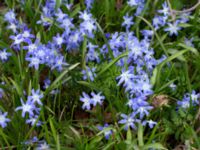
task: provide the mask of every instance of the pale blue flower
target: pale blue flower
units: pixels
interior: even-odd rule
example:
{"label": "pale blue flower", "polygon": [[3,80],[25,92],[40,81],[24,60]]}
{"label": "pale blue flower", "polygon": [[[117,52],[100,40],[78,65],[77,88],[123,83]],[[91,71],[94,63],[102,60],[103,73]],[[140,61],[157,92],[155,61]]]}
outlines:
{"label": "pale blue flower", "polygon": [[135,23],[131,20],[133,20],[133,17],[128,15],[127,13],[126,16],[123,17],[124,21],[122,24],[122,26],[126,27],[126,29],[129,29],[131,26],[132,25]]}
{"label": "pale blue flower", "polygon": [[102,105],[103,101],[105,98],[105,96],[102,96],[100,91],[98,94],[96,94],[93,92],[91,93],[92,99],[91,97],[92,103],[95,107],[97,104],[98,104]]}
{"label": "pale blue flower", "polygon": [[0,111],[0,125],[3,129],[4,128],[6,127],[8,122],[10,122],[10,119],[6,118],[8,113],[7,112],[3,113]]}
{"label": "pale blue flower", "polygon": [[12,54],[6,51],[8,50],[4,49],[2,50],[0,50],[0,60],[4,62],[8,60],[8,59]]}
{"label": "pale blue flower", "polygon": [[39,89],[37,90],[32,89],[31,91],[31,95],[27,97],[29,98],[27,99],[29,99],[35,103],[36,104],[42,105],[41,99],[43,98],[43,94],[41,93]]}
{"label": "pale blue flower", "polygon": [[105,130],[104,132],[103,132],[106,140],[108,140],[111,136],[113,133],[113,131],[112,130],[108,130],[106,129],[110,126],[107,124],[107,123],[103,125],[105,126],[97,126],[97,127],[100,131]]}
{"label": "pale blue flower", "polygon": [[126,125],[125,126],[125,128],[123,129],[128,130],[128,128],[136,129],[137,128],[135,124],[139,122],[139,120],[135,118],[135,115],[137,114],[134,113],[129,114],[131,115],[121,114],[122,119],[117,123],[122,124]]}
{"label": "pale blue flower", "polygon": [[29,116],[33,116],[34,115],[34,111],[38,112],[39,109],[37,108],[36,107],[34,103],[31,99],[28,99],[26,103],[21,99],[20,99],[22,106],[18,106],[15,110],[15,111],[22,110],[22,117],[24,118],[26,113],[30,114],[29,115]]}
{"label": "pale blue flower", "polygon": [[177,25],[179,25],[179,21],[175,21],[174,23],[168,23],[168,27],[163,30],[169,32],[170,36],[175,35],[177,36],[178,35],[178,31],[181,30],[181,27]]}
{"label": "pale blue flower", "polygon": [[83,97],[80,97],[80,101],[83,102],[82,108],[88,110],[90,110],[91,109],[91,105],[93,102],[90,97],[89,95],[84,92],[82,93]]}

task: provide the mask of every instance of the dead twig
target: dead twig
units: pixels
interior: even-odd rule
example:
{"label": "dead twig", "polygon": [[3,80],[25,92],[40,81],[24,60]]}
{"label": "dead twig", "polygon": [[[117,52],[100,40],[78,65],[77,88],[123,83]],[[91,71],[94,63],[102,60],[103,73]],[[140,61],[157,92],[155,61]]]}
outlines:
{"label": "dead twig", "polygon": [[190,12],[196,9],[200,4],[200,0],[198,0],[197,4],[196,4],[192,7],[191,8],[179,11],[180,10],[172,10],[172,13],[175,14],[185,13]]}

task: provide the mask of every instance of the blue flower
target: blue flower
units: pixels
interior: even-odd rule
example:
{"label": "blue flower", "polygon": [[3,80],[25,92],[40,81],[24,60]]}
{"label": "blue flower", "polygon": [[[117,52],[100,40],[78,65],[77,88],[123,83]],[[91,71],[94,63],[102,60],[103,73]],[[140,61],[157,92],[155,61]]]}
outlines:
{"label": "blue flower", "polygon": [[92,109],[91,108],[91,105],[93,102],[89,95],[84,92],[82,93],[83,97],[80,97],[80,101],[83,102],[82,108],[88,110]]}
{"label": "blue flower", "polygon": [[97,94],[96,95],[93,91],[91,94],[92,98],[91,97],[92,103],[95,107],[97,104],[103,105],[102,104],[102,103],[105,98],[105,96],[101,96],[101,92],[100,92]]}
{"label": "blue flower", "polygon": [[136,127],[135,123],[138,123],[139,121],[139,120],[135,118],[135,113],[131,113],[130,115],[122,114],[121,115],[122,119],[117,123],[122,124],[126,125],[125,126],[125,128],[123,129],[128,130],[128,128],[136,129]]}
{"label": "blue flower", "polygon": [[58,9],[56,13],[55,14],[56,18],[57,16],[57,21],[61,23],[62,21],[62,19],[63,21],[65,17],[68,17],[68,15],[64,13],[63,13],[61,9]]}
{"label": "blue flower", "polygon": [[182,23],[187,23],[188,22],[190,18],[189,19],[191,12],[186,12],[188,13],[181,13],[179,17],[179,22]]}
{"label": "blue flower", "polygon": [[0,60],[4,62],[8,60],[9,56],[13,55],[12,54],[8,52],[6,52],[6,49],[4,49],[0,51]]}
{"label": "blue flower", "polygon": [[[29,116],[29,119],[26,120],[26,123],[31,125],[32,126],[36,125],[37,127],[42,125],[42,122],[38,120],[38,115],[34,115],[36,116]],[[37,122],[37,123],[36,124],[36,122]]]}
{"label": "blue flower", "polygon": [[168,86],[174,91],[174,89],[175,91],[177,87],[176,84],[172,83]]}
{"label": "blue flower", "polygon": [[200,93],[195,93],[197,92],[193,90],[191,94],[188,94],[188,98],[190,95],[190,98],[192,102],[193,103],[198,105],[199,103],[198,99],[200,98]]}
{"label": "blue flower", "polygon": [[139,57],[143,56],[144,49],[139,41],[135,40],[134,41],[133,40],[131,44],[130,42],[128,46],[129,50],[129,59],[131,59],[135,60]]}
{"label": "blue flower", "polygon": [[39,144],[36,149],[37,150],[51,150],[49,145],[45,142],[44,142],[40,144]]}
{"label": "blue flower", "polygon": [[6,127],[8,122],[10,122],[10,119],[6,118],[8,113],[7,112],[3,113],[0,111],[0,124],[2,128],[5,128]]}
{"label": "blue flower", "polygon": [[38,139],[35,135],[34,137],[24,142],[21,142],[26,145],[31,145],[40,141]]}
{"label": "blue flower", "polygon": [[148,116],[149,114],[149,110],[153,109],[153,107],[148,105],[146,107],[145,105],[143,106],[138,107],[138,109],[134,112],[137,114],[139,114],[139,118],[142,119],[143,119],[144,116]]}
{"label": "blue flower", "polygon": [[32,41],[30,40],[36,37],[32,34],[31,33],[31,29],[29,29],[26,27],[25,26],[22,33],[22,37],[25,39],[23,41],[27,43],[30,43]]}
{"label": "blue flower", "polygon": [[16,46],[19,51],[20,49],[20,45],[23,41],[24,43],[24,39],[22,35],[23,34],[17,34],[16,36],[12,35],[9,37],[14,41],[11,46],[11,47]]}
{"label": "blue flower", "polygon": [[51,68],[52,70],[56,68],[58,71],[62,71],[63,67],[64,66],[68,66],[69,64],[65,62],[64,56],[57,56],[55,59],[54,63]]}
{"label": "blue flower", "polygon": [[1,87],[0,90],[0,99],[3,97],[4,91]]}
{"label": "blue flower", "polygon": [[104,135],[106,140],[108,140],[111,136],[113,133],[113,131],[111,130],[106,129],[110,126],[106,123],[106,124],[103,125],[105,126],[97,126],[97,128],[101,131],[105,130],[104,131]]}
{"label": "blue flower", "polygon": [[47,77],[44,81],[44,85],[43,88],[46,89],[50,86],[51,82],[52,81],[48,78]]}
{"label": "blue flower", "polygon": [[186,109],[190,107],[192,104],[192,106],[196,106],[200,104],[199,103],[200,93],[195,93],[197,92],[193,90],[192,93],[188,93],[184,94],[184,96],[182,100],[177,101],[178,107],[180,107]]}
{"label": "blue flower", "polygon": [[140,1],[136,10],[135,16],[139,16],[142,12],[144,9],[144,4],[145,6],[144,0],[142,1]]}
{"label": "blue flower", "polygon": [[179,21],[177,20],[173,23],[168,23],[168,27],[163,30],[169,32],[170,36],[175,35],[177,36],[178,35],[178,31],[181,30],[181,27],[177,26],[179,25]]}
{"label": "blue flower", "polygon": [[41,24],[46,27],[51,25],[53,23],[48,20],[52,20],[52,18],[50,17],[46,17],[48,16],[41,15],[41,19],[37,21],[37,24]]}
{"label": "blue flower", "polygon": [[33,116],[34,115],[34,111],[38,112],[39,111],[38,107],[37,109],[34,103],[31,99],[28,99],[26,103],[23,103],[25,102],[21,99],[20,98],[22,106],[18,106],[15,110],[15,111],[22,110],[22,117],[24,118],[26,113],[30,114],[29,115],[29,116]]}
{"label": "blue flower", "polygon": [[77,49],[80,45],[81,41],[83,41],[83,38],[81,34],[78,30],[74,30],[76,31],[71,31],[69,36],[68,34],[67,37],[69,38],[66,39],[67,45],[66,43],[67,47],[67,50],[73,49]]}
{"label": "blue flower", "polygon": [[30,67],[34,67],[37,71],[39,68],[39,66],[41,63],[40,59],[37,57],[26,57],[26,61],[30,61],[29,66]]}
{"label": "blue flower", "polygon": [[194,46],[193,42],[194,38],[188,39],[186,37],[184,41],[186,45],[190,47],[194,47]]}
{"label": "blue flower", "polygon": [[190,101],[186,99],[181,100],[183,101],[177,101],[178,107],[180,107],[185,109],[190,107]]}
{"label": "blue flower", "polygon": [[163,10],[162,8],[162,10],[158,10],[158,12],[166,16],[168,16],[170,11],[169,6],[168,8],[167,2],[164,2],[162,5]]}
{"label": "blue flower", "polygon": [[135,111],[142,106],[146,106],[150,104],[146,101],[147,97],[143,95],[140,95],[134,98],[130,98],[127,104],[127,105]]}
{"label": "blue flower", "polygon": [[42,105],[41,99],[43,98],[43,94],[41,93],[39,89],[35,91],[34,89],[31,90],[31,94],[32,95],[28,96],[28,100],[29,99],[35,103],[36,104]]}
{"label": "blue flower", "polygon": [[159,28],[164,26],[166,24],[165,19],[164,17],[160,16],[155,16],[153,19],[153,25],[155,29],[155,30],[159,29]]}
{"label": "blue flower", "polygon": [[85,21],[90,21],[92,18],[92,14],[87,12],[86,10],[82,12],[79,12],[80,16],[79,14],[79,18],[84,20]]}
{"label": "blue flower", "polygon": [[7,29],[8,29],[12,30],[16,35],[17,31],[18,33],[19,23],[18,21],[13,21],[15,22],[10,22],[7,27]]}
{"label": "blue flower", "polygon": [[145,39],[147,39],[147,40],[153,36],[154,32],[151,30],[142,30],[141,32]]}
{"label": "blue flower", "polygon": [[66,16],[60,23],[60,27],[66,30],[70,30],[70,29],[74,28],[74,25],[72,21],[74,20],[68,16]]}
{"label": "blue flower", "polygon": [[128,0],[127,2],[129,6],[134,7],[132,6],[137,6],[139,2],[137,1],[139,0]]}
{"label": "blue flower", "polygon": [[117,80],[120,80],[118,82],[118,86],[122,84],[123,82],[125,86],[131,82],[131,80],[135,78],[135,76],[132,72],[131,74],[131,70],[126,70],[128,71],[122,71],[122,73],[118,78],[117,76]]}
{"label": "blue flower", "polygon": [[86,59],[87,63],[89,61],[97,61],[98,64],[100,62],[99,55],[97,51],[94,50],[98,48],[98,46],[97,45],[93,45],[93,44],[89,42],[87,46],[88,50],[89,49],[86,55]]}
{"label": "blue flower", "polygon": [[16,16],[14,12],[14,10],[10,10],[5,14],[4,19],[4,20],[10,23],[16,21]]}
{"label": "blue flower", "polygon": [[131,26],[132,25],[134,24],[132,20],[133,20],[133,17],[128,15],[127,13],[126,16],[123,17],[124,21],[122,24],[122,26],[126,27],[127,31]]}
{"label": "blue flower", "polygon": [[158,123],[151,120],[147,120],[149,121],[144,121],[143,120],[142,125],[146,126],[144,125],[148,124],[150,128],[152,128]]}
{"label": "blue flower", "polygon": [[[80,25],[80,31],[83,36],[85,35],[91,38],[95,37],[94,36],[93,32],[97,30],[96,23],[95,25],[95,21],[92,17],[90,18],[88,19],[90,20],[84,20]],[[82,17],[82,14],[79,16]]]}
{"label": "blue flower", "polygon": [[65,5],[68,10],[70,10],[72,8],[73,4],[66,3]]}
{"label": "blue flower", "polygon": [[88,10],[92,8],[92,4],[94,3],[94,0],[85,0],[86,7]]}
{"label": "blue flower", "polygon": [[84,80],[88,79],[92,81],[94,81],[95,76],[96,78],[96,72],[95,74],[96,68],[92,68],[86,67],[86,69],[84,70],[82,70],[83,78]]}
{"label": "blue flower", "polygon": [[115,33],[111,35],[111,39],[109,41],[110,46],[113,51],[117,48],[124,47],[125,45],[124,40],[125,38],[123,37],[125,36],[117,32],[115,32]]}

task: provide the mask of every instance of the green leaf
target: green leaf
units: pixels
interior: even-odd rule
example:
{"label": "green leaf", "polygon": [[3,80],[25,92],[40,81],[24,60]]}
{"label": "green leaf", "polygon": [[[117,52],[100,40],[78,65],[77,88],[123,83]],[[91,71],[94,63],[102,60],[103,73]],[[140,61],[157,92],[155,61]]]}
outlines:
{"label": "green leaf", "polygon": [[77,4],[74,10],[70,13],[70,17],[72,18],[76,16],[80,11],[81,10],[80,5],[81,4]]}
{"label": "green leaf", "polygon": [[54,118],[49,118],[49,121],[52,134],[54,139],[56,143],[56,145],[60,145],[59,144],[57,140],[58,138],[57,137],[57,133],[52,120]]}
{"label": "green leaf", "polygon": [[[174,49],[169,49],[168,52],[172,55],[176,54],[174,53],[180,52],[178,50]],[[177,59],[179,59],[181,61],[186,61],[185,57],[182,55],[178,56]]]}
{"label": "green leaf", "polygon": [[106,40],[105,34],[103,30],[97,21],[96,23],[95,21],[95,25],[96,24],[98,29],[102,35],[104,42],[105,42],[108,49],[109,55],[110,55],[113,60],[114,58],[113,53],[111,49],[107,39]]}
{"label": "green leaf", "polygon": [[183,47],[181,48],[187,49],[194,53],[195,55],[199,55],[199,53],[197,49],[193,47],[186,45],[182,43],[179,43],[178,46]]}
{"label": "green leaf", "polygon": [[52,24],[53,24],[53,20],[49,18],[45,17],[44,16],[44,21],[48,22]]}
{"label": "green leaf", "polygon": [[11,81],[15,88],[17,92],[20,97],[23,96],[23,90],[22,90],[20,85],[17,84],[19,83],[17,83],[13,80],[10,78],[8,79]]}
{"label": "green leaf", "polygon": [[57,12],[58,8],[60,8],[60,6],[62,2],[62,0],[56,0],[56,4],[55,8]]}
{"label": "green leaf", "polygon": [[132,136],[130,128],[129,128],[127,132],[127,140],[130,141],[132,140]]}
{"label": "green leaf", "polygon": [[142,124],[139,124],[138,131],[138,142],[140,147],[144,146],[143,135],[143,128]]}
{"label": "green leaf", "polygon": [[151,148],[162,150],[167,150],[162,144],[158,143],[151,143],[153,144],[148,144],[143,146],[141,149],[144,150],[149,150]]}
{"label": "green leaf", "polygon": [[157,33],[155,29],[151,24],[151,23],[144,18],[140,16],[136,16],[142,20],[153,30],[156,37],[158,41],[158,42],[163,50],[166,56],[168,57],[167,49],[165,47],[162,40],[161,39]]}
{"label": "green leaf", "polygon": [[174,83],[177,79],[174,79],[170,81],[165,84],[161,87],[155,91],[156,93],[161,91],[166,88],[169,87],[170,84]]}
{"label": "green leaf", "polygon": [[87,39],[85,36],[84,39],[82,47],[82,69],[84,69],[86,65],[85,66],[86,61],[85,60],[85,56],[87,49]]}
{"label": "green leaf", "polygon": [[110,143],[105,146],[102,150],[106,150],[111,148],[110,147],[116,143],[115,141],[114,141]]}
{"label": "green leaf", "polygon": [[[162,62],[155,68],[153,72],[154,74],[154,76],[152,80],[153,80],[154,84],[156,84],[157,89],[159,86],[160,88],[160,81],[161,73],[163,66],[167,63],[180,56],[189,51],[190,50],[183,50],[181,51],[180,51],[174,54],[166,59]],[[156,78],[156,82],[154,81]]]}
{"label": "green leaf", "polygon": [[119,60],[124,57],[128,56],[128,52],[126,52],[120,55],[109,63],[109,64],[105,66],[103,70],[102,70],[97,74],[97,78],[105,72],[113,65]]}
{"label": "green leaf", "polygon": [[85,86],[90,88],[94,90],[97,90],[97,92],[99,88],[98,88],[94,85],[91,83],[84,81],[77,81],[77,83],[78,83]]}
{"label": "green leaf", "polygon": [[95,138],[91,140],[90,145],[93,145],[100,142],[101,141],[103,137],[101,136],[95,136],[97,137],[93,137]]}
{"label": "green leaf", "polygon": [[150,80],[152,86],[153,84],[153,87],[156,83],[158,71],[158,67],[157,67],[153,70],[153,74]]}
{"label": "green leaf", "polygon": [[78,131],[71,126],[69,127],[71,130],[75,135],[78,139],[81,139],[81,136]]}
{"label": "green leaf", "polygon": [[10,145],[7,139],[9,137],[5,134],[4,133],[2,130],[2,128],[0,128],[0,134],[3,139],[6,143],[9,149],[10,147]]}
{"label": "green leaf", "polygon": [[0,47],[5,48],[10,48],[10,46],[6,43],[0,40]]}
{"label": "green leaf", "polygon": [[49,86],[47,90],[46,90],[44,95],[48,94],[48,92],[49,92],[55,88],[56,88],[57,82],[58,84],[61,80],[62,82],[63,77],[70,71],[77,67],[80,63],[77,63],[73,65],[68,68],[59,75],[53,83]]}
{"label": "green leaf", "polygon": [[194,26],[193,25],[186,23],[183,23],[179,24],[179,26],[185,28],[190,27]]}

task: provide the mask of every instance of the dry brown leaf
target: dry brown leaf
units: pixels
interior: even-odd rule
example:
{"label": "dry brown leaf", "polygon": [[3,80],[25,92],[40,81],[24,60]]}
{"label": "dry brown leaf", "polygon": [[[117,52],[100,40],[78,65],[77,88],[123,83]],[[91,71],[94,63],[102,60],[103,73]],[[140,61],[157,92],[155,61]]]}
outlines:
{"label": "dry brown leaf", "polygon": [[170,99],[169,98],[167,95],[157,95],[155,96],[154,96],[152,101],[152,105],[156,108],[168,105]]}

